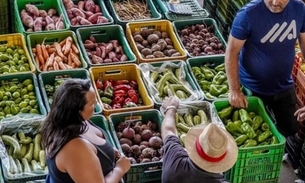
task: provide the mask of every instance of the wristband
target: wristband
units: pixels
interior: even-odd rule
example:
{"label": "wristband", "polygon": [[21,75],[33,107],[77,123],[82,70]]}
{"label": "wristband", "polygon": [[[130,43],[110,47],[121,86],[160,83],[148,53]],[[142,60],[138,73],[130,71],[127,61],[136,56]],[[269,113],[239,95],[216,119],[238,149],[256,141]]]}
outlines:
{"label": "wristband", "polygon": [[166,114],[169,109],[175,109],[176,112],[177,110],[178,109],[174,106],[167,106],[165,109],[164,114]]}

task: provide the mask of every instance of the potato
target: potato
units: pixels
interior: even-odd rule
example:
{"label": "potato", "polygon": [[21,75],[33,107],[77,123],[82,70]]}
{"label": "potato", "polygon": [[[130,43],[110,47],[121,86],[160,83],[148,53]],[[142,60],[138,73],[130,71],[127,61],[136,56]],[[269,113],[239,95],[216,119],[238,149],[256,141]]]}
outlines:
{"label": "potato", "polygon": [[173,54],[177,52],[178,51],[174,49],[170,49],[169,51],[168,49],[168,56],[172,56]]}
{"label": "potato", "polygon": [[144,40],[142,36],[138,34],[139,35],[135,35],[133,38],[135,42],[142,42]]}
{"label": "potato", "polygon": [[145,47],[138,43],[139,44],[136,44],[138,50],[141,52]]}
{"label": "potato", "polygon": [[146,39],[151,33],[152,35],[153,30],[151,29],[146,29],[148,28],[144,29],[141,31],[141,36]]}
{"label": "potato", "polygon": [[157,58],[153,55],[148,55],[144,58],[149,59]]}
{"label": "potato", "polygon": [[151,49],[152,52],[159,51],[161,51],[161,47],[157,44],[156,44],[152,46]]}
{"label": "potato", "polygon": [[165,38],[165,40],[168,45],[172,45],[172,40],[169,38]]}
{"label": "potato", "polygon": [[170,56],[173,57],[181,56],[182,55],[178,52],[175,53]]}
{"label": "potato", "polygon": [[159,39],[161,38],[161,32],[157,30],[156,30],[152,33],[158,35]]}
{"label": "potato", "polygon": [[152,54],[157,58],[161,58],[166,56],[162,53],[164,52],[159,51],[156,51]]}
{"label": "potato", "polygon": [[145,48],[148,44],[148,41],[147,40],[143,40],[142,43],[142,44]]}
{"label": "potato", "polygon": [[151,49],[145,48],[143,50],[142,48],[141,54],[145,55],[143,56],[146,57],[147,55],[151,55],[152,53]]}
{"label": "potato", "polygon": [[167,32],[163,31],[161,34],[161,37],[165,39],[165,38],[169,38],[169,36]]}
{"label": "potato", "polygon": [[158,43],[156,42],[160,39],[159,38],[157,34],[152,34],[148,36],[147,39],[148,43],[152,44],[153,43]]}
{"label": "potato", "polygon": [[[167,43],[164,41],[166,40],[160,39],[157,44],[158,45],[160,46],[161,51],[165,50],[167,46]],[[161,41],[160,42],[160,40],[161,40]]]}

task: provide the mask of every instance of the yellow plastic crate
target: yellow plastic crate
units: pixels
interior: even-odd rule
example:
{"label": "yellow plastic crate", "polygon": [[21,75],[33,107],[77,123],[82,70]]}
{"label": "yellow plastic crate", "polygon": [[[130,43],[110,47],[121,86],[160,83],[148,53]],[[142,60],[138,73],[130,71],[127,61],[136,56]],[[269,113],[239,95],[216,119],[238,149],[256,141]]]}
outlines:
{"label": "yellow plastic crate", "polygon": [[[26,44],[25,38],[22,34],[18,33],[15,33],[11,34],[4,34],[0,35],[0,45],[12,45],[19,46],[23,49],[28,60],[29,65],[30,67],[30,71],[20,72],[18,73],[26,73],[30,72],[34,73],[36,72],[36,68],[31,58],[28,50]],[[11,74],[17,74],[15,73],[8,73]]]}
{"label": "yellow plastic crate", "polygon": [[96,92],[99,103],[102,104],[102,102],[97,90],[95,83],[96,80],[99,79],[104,82],[105,81],[111,79],[115,81],[116,80],[123,80],[125,79],[130,80],[134,80],[138,83],[139,93],[143,101],[143,106],[115,109],[105,109],[103,105],[103,114],[108,118],[110,114],[117,113],[132,111],[144,110],[149,109],[153,109],[154,105],[154,104],[148,93],[142,80],[140,70],[136,64],[124,64],[122,65],[115,65],[103,66],[91,67],[89,70],[90,76],[93,83],[93,86]]}
{"label": "yellow plastic crate", "polygon": [[[187,57],[186,53],[179,42],[178,39],[175,34],[174,31],[173,27],[170,21],[166,20],[157,20],[159,21],[139,22],[131,22],[127,23],[126,28],[126,36],[129,43],[133,51],[136,55],[138,64],[142,63],[153,62],[162,61],[179,60],[183,60],[185,61]],[[174,47],[181,55],[182,56],[170,57],[157,58],[149,59],[143,58],[140,53],[136,46],[136,44],[133,38],[132,34],[135,32],[139,31],[144,28],[148,28],[150,29],[162,31],[166,31],[169,35]]]}

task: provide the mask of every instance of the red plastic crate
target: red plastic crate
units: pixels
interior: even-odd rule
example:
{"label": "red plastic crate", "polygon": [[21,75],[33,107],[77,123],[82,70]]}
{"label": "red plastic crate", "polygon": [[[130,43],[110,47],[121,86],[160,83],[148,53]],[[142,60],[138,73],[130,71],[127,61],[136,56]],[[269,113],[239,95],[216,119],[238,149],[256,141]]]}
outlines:
{"label": "red plastic crate", "polygon": [[[294,66],[293,67],[292,72],[292,76],[294,83],[296,80],[298,72],[300,69],[302,62],[304,62],[304,59],[301,53],[302,52],[297,52],[295,56]],[[303,73],[304,78],[305,78],[305,74]]]}
{"label": "red plastic crate", "polygon": [[300,68],[303,62],[304,62],[304,58],[302,56],[300,52],[297,52],[296,57],[295,55],[295,60],[292,72],[292,77],[294,82],[296,95],[297,95],[298,103],[298,105],[303,106],[305,105],[305,74]]}

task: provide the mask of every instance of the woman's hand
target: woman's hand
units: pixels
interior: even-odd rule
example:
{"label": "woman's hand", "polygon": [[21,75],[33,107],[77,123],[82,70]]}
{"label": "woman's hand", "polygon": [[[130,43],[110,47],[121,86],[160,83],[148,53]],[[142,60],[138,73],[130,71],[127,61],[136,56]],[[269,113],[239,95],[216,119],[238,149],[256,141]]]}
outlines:
{"label": "woman's hand", "polygon": [[121,155],[118,149],[114,148],[113,147],[115,156],[115,161],[118,161],[121,156]]}
{"label": "woman's hand", "polygon": [[116,165],[122,169],[125,175],[125,173],[130,169],[130,165],[131,167],[130,160],[124,155],[122,153],[116,163]]}
{"label": "woman's hand", "polygon": [[305,107],[303,107],[299,109],[294,113],[294,117],[295,115],[297,117],[297,121],[300,122],[304,121],[305,119]]}

